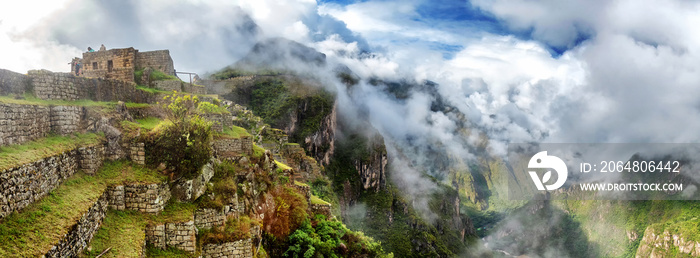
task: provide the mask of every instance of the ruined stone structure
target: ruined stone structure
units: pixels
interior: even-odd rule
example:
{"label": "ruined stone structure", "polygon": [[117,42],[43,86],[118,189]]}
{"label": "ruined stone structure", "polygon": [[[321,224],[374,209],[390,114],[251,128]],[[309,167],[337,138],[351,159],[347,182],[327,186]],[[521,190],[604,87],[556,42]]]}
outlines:
{"label": "ruined stone structure", "polygon": [[243,154],[252,154],[253,150],[252,151],[253,143],[251,136],[242,136],[244,137],[231,139],[232,138],[226,138],[216,139],[212,142],[212,146],[214,151],[214,155],[219,158],[226,158],[236,156]]}
{"label": "ruined stone structure", "polygon": [[[160,71],[168,75],[175,75],[173,61],[169,54],[169,50],[163,50],[144,52],[140,52],[132,47],[120,49],[113,49],[102,51],[83,53],[83,58],[80,60],[81,68],[80,76],[92,78],[98,78],[115,79],[130,82],[134,82],[134,72],[138,69],[149,67]],[[75,68],[72,68],[72,73],[75,74]]]}
{"label": "ruined stone structure", "polygon": [[203,208],[205,209],[199,209],[195,211],[194,220],[195,226],[200,229],[210,229],[217,226],[223,226],[225,223],[226,217],[221,209]]}
{"label": "ruined stone structure", "polygon": [[167,183],[163,183],[159,184],[129,184],[110,187],[105,191],[108,193],[109,207],[115,210],[135,210],[144,213],[157,215],[161,211],[162,211],[170,199],[171,196],[169,187]]}
{"label": "ruined stone structure", "polygon": [[231,114],[227,113],[222,113],[224,114],[202,114],[200,115],[201,117],[213,122],[212,129],[213,130],[218,132],[222,132],[225,128],[230,128],[233,124],[233,118]]}
{"label": "ruined stone structure", "polygon": [[169,247],[173,247],[179,249],[192,253],[196,252],[196,229],[193,220],[183,222],[167,223],[156,225],[151,225],[147,226],[145,232],[147,244],[150,244],[157,248],[164,249]]}
{"label": "ruined stone structure", "polygon": [[253,258],[252,239],[243,239],[238,241],[222,243],[223,244],[207,244],[202,247],[202,256],[206,258],[213,257],[234,257]]}

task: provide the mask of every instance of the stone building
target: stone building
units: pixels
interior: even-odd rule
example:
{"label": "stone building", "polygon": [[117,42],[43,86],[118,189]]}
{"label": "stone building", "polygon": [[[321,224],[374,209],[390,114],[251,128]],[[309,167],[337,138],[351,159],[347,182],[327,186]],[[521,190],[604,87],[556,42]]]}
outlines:
{"label": "stone building", "polygon": [[[116,79],[130,82],[134,82],[134,73],[136,70],[148,67],[158,70],[168,75],[175,75],[175,71],[172,58],[170,57],[169,50],[163,50],[140,52],[132,47],[128,48],[114,49],[100,51],[83,53],[83,58],[79,61],[80,65],[80,76],[84,77]],[[74,74],[76,69],[72,64],[71,69]]]}

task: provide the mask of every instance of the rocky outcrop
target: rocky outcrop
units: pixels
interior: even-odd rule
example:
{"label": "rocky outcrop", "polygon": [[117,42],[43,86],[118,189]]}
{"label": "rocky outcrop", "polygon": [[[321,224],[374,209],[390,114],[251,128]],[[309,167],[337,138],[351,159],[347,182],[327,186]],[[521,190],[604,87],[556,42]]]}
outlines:
{"label": "rocky outcrop", "polygon": [[363,189],[367,190],[371,189],[377,191],[386,185],[386,167],[388,163],[386,152],[382,148],[376,149],[376,148],[371,151],[368,159],[362,160],[354,160],[354,167],[359,173]]}
{"label": "rocky outcrop", "polygon": [[306,150],[323,166],[328,165],[335,150],[335,133],[337,129],[337,101],[333,106],[332,112],[324,117],[320,125],[319,130],[308,136],[304,140]]}
{"label": "rocky outcrop", "polygon": [[643,237],[637,250],[636,257],[671,257],[676,251],[671,249],[677,249],[678,254],[690,255],[696,257],[700,256],[700,241],[689,240],[689,237],[682,234],[672,233],[667,230],[659,232],[651,226],[646,229]]}
{"label": "rocky outcrop", "polygon": [[207,184],[214,174],[213,161],[203,166],[199,174],[193,179],[187,179],[181,178],[174,182],[172,188],[172,197],[179,201],[186,202],[190,202],[195,200],[205,193],[207,188]]}

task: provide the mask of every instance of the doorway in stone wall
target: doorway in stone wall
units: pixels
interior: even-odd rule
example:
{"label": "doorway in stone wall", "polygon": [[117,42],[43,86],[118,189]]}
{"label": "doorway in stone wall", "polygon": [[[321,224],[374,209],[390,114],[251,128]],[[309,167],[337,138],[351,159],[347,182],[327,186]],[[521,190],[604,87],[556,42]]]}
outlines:
{"label": "doorway in stone wall", "polygon": [[108,72],[112,72],[113,66],[113,62],[112,60],[108,60],[107,64],[107,68]]}

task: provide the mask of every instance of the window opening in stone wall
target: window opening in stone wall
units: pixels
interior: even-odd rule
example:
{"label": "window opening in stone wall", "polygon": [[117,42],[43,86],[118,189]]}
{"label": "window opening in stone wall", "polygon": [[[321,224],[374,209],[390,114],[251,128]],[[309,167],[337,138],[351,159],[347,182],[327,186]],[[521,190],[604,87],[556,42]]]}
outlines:
{"label": "window opening in stone wall", "polygon": [[112,60],[108,60],[107,65],[108,72],[112,72],[113,66],[113,62]]}
{"label": "window opening in stone wall", "polygon": [[97,62],[93,62],[92,64],[93,70],[97,70],[98,69],[98,65]]}

